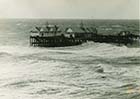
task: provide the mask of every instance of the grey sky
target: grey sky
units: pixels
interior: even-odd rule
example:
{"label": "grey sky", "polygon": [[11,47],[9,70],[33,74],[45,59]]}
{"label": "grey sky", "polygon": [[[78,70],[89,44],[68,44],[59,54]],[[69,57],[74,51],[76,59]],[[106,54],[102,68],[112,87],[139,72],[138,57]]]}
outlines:
{"label": "grey sky", "polygon": [[140,18],[139,13],[139,0],[0,0],[0,18],[86,18],[105,19],[136,19]]}

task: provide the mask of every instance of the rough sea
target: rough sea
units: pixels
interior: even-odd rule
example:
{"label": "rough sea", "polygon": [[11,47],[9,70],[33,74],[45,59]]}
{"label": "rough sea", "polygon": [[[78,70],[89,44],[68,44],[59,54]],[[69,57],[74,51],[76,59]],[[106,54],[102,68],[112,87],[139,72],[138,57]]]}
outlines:
{"label": "rough sea", "polygon": [[[140,99],[140,45],[134,46],[125,46],[123,45],[119,46],[115,44],[100,43],[88,42],[81,45],[75,46],[65,47],[45,48],[33,47],[29,46],[29,33],[31,29],[35,26],[42,25],[47,21],[51,23],[55,23],[61,25],[77,25],[81,20],[47,20],[43,19],[39,20],[11,19],[0,19],[0,99]],[[105,26],[117,25],[124,26],[133,26],[138,27],[139,20],[113,20],[84,20],[86,25]]]}

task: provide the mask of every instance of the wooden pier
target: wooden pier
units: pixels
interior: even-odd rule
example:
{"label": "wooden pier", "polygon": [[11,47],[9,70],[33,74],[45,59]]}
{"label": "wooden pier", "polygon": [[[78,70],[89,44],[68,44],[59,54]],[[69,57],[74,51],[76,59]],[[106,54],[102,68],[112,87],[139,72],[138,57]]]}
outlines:
{"label": "wooden pier", "polygon": [[30,37],[30,45],[35,47],[39,46],[37,47],[59,47],[70,46],[79,45],[88,41],[91,41],[103,43],[115,43],[127,45],[128,44],[133,44],[133,43],[136,39],[140,39],[140,37],[136,35],[126,36],[119,36],[105,35],[107,36],[103,35],[94,35],[93,37],[89,39],[85,38],[67,38],[62,36],[48,37],[31,36]]}
{"label": "wooden pier", "polygon": [[33,33],[30,37],[30,44],[31,46],[46,47],[59,47],[70,46],[79,45],[88,41],[91,41],[103,43],[115,43],[127,45],[128,44],[133,44],[137,39],[139,42],[140,38],[140,35],[136,35],[132,33],[129,32],[131,31],[121,31],[115,35],[105,35],[98,33],[97,29],[92,27],[85,27],[82,25],[79,27],[69,27],[65,29],[63,30],[65,31],[61,31],[61,28],[55,25],[48,25],[45,27],[38,27],[34,28],[37,30],[30,32]]}

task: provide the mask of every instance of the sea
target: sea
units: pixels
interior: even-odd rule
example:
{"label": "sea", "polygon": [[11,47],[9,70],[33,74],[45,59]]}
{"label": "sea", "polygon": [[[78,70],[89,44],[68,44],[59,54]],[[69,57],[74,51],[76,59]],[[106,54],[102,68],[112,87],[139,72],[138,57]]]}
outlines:
{"label": "sea", "polygon": [[[55,24],[65,26],[74,25],[78,25],[82,20],[71,19],[72,20],[60,19],[0,19],[0,99],[140,99],[140,44],[137,44],[137,46],[129,45],[129,46],[113,44],[106,43],[88,42],[81,45],[76,46],[62,47],[50,47],[46,48],[42,47],[33,47],[29,45],[29,40],[30,32],[35,26],[39,26],[44,25],[47,21],[51,24]],[[92,26],[100,27],[109,26],[109,27],[114,26],[120,27],[125,26],[139,29],[139,20],[83,20],[85,25]]]}

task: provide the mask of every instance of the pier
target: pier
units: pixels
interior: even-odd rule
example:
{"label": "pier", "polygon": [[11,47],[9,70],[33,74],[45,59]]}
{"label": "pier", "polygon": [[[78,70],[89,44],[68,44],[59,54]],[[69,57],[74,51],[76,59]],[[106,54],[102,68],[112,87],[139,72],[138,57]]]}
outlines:
{"label": "pier", "polygon": [[115,43],[127,45],[127,44],[131,44],[137,40],[140,40],[140,35],[136,35],[132,33],[129,31],[123,30],[125,31],[121,31],[115,35],[107,35],[99,34],[97,29],[94,27],[86,27],[82,24],[78,27],[68,27],[64,29],[56,25],[48,25],[44,27],[35,27],[35,30],[33,31],[31,31],[30,40],[30,45],[36,47],[59,47],[70,46],[79,45],[88,41],[91,41],[103,43]]}

